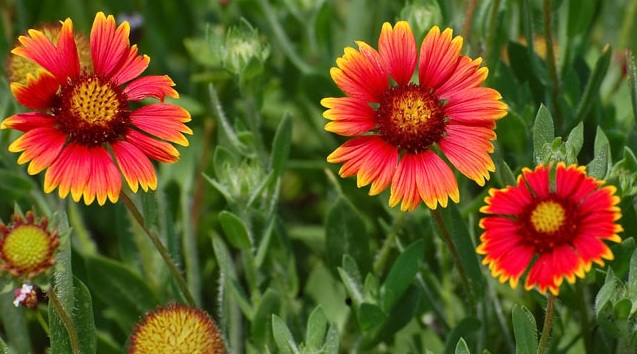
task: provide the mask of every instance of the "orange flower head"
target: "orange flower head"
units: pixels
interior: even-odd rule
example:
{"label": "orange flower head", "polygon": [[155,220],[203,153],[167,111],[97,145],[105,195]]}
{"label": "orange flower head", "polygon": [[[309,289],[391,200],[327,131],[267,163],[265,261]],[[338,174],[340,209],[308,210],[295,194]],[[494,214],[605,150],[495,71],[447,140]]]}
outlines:
{"label": "orange flower head", "polygon": [[14,277],[23,278],[32,278],[44,272],[53,266],[55,253],[60,243],[57,230],[50,232],[47,230],[48,220],[44,217],[37,220],[33,212],[29,211],[24,217],[17,214],[13,214],[13,222],[8,225],[0,223],[0,269],[9,273]]}
{"label": "orange flower head", "polygon": [[214,322],[204,311],[183,305],[175,304],[159,308],[154,312],[146,314],[142,320],[137,324],[131,337],[128,353],[135,354],[225,354],[225,347],[221,335]]}
{"label": "orange flower head", "polygon": [[485,199],[486,205],[479,210],[487,215],[480,222],[480,226],[484,231],[480,238],[481,242],[476,251],[485,256],[483,264],[488,265],[492,275],[502,282],[508,281],[513,288],[517,286],[520,277],[528,270],[524,289],[529,290],[536,287],[543,295],[548,290],[556,296],[564,279],[571,283],[578,277],[583,278],[591,268],[593,262],[603,267],[604,259],[612,261],[613,255],[610,249],[603,241],[621,242],[618,232],[624,231],[616,221],[622,216],[618,205],[620,198],[615,195],[616,188],[612,186],[600,187],[604,183],[587,176],[585,167],[567,166],[559,162],[556,167],[540,165],[533,171],[524,168],[518,179],[518,185],[499,189],[491,189]]}
{"label": "orange flower head", "polygon": [[459,202],[459,191],[455,176],[448,162],[460,172],[482,186],[496,168],[489,155],[493,151],[495,121],[507,115],[507,105],[500,101],[501,95],[493,89],[479,86],[487,79],[487,69],[481,66],[481,58],[473,60],[460,54],[462,37],[452,37],[452,29],[446,29],[441,33],[439,27],[433,27],[426,36],[418,52],[414,35],[408,23],[400,20],[393,28],[388,22],[383,25],[378,44],[378,51],[363,42],[356,42],[359,50],[347,47],[330,72],[335,83],[348,97],[324,98],[320,103],[327,109],[322,115],[330,121],[325,126],[326,130],[352,138],[339,147],[326,158],[330,163],[343,163],[339,173],[342,177],[357,176],[358,187],[371,184],[369,195],[377,195],[391,185],[389,203],[392,207],[400,203],[402,211],[412,211],[423,201],[429,208],[446,207],[449,198],[455,202]]}
{"label": "orange flower head", "polygon": [[[27,85],[29,81],[28,76],[32,76],[31,81],[37,81],[41,72],[48,72],[44,68],[35,62],[20,56],[11,53],[8,57],[6,64],[7,78],[10,83],[18,83],[22,85]],[[74,37],[80,62],[81,69],[85,71],[93,71],[92,64],[89,39],[83,33],[76,33]],[[43,34],[50,40],[56,43],[62,27],[62,23],[46,24],[35,29]]]}
{"label": "orange flower head", "polygon": [[[171,143],[188,146],[188,141],[184,135],[193,133],[184,123],[190,121],[190,113],[181,107],[163,102],[165,97],[179,97],[169,76],[139,76],[149,65],[150,57],[138,54],[137,45],[130,45],[129,38],[130,25],[126,21],[116,27],[114,18],[99,11],[95,18],[90,36],[91,69],[83,68],[78,53],[72,22],[69,18],[63,22],[56,41],[49,39],[42,31],[30,30],[27,36],[19,37],[19,46],[12,50],[13,54],[33,62],[43,68],[38,80],[27,77],[27,85],[17,82],[11,83],[11,89],[18,102],[34,111],[14,115],[3,120],[0,128],[17,130],[25,133],[9,146],[9,152],[22,152],[18,159],[19,164],[29,163],[28,174],[36,174],[46,170],[44,178],[44,191],[48,193],[58,188],[59,197],[64,198],[70,193],[74,201],[84,200],[87,205],[96,200],[102,206],[107,199],[114,203],[119,199],[123,176],[134,193],[141,187],[144,191],[157,188],[157,179],[151,159],[167,163],[175,163],[179,158],[179,153]],[[128,104],[152,97],[160,101],[133,110]]]}

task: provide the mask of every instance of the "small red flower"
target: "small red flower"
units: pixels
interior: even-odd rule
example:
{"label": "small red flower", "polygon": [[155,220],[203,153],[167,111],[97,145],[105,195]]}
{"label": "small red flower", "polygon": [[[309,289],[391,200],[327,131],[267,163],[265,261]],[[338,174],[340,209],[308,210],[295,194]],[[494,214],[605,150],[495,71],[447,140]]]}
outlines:
{"label": "small red flower", "polygon": [[[422,42],[419,57],[414,34],[406,21],[400,21],[393,27],[388,23],[383,24],[377,50],[363,42],[356,42],[359,49],[347,47],[343,56],[336,60],[337,67],[331,69],[330,73],[337,86],[349,97],[325,98],[320,103],[328,109],[322,115],[330,121],[324,129],[341,135],[353,137],[328,156],[328,162],[343,163],[339,173],[343,177],[357,176],[358,187],[371,184],[369,195],[376,195],[391,185],[390,206],[396,206],[402,199],[401,210],[413,210],[423,201],[432,210],[439,204],[445,208],[449,199],[459,202],[459,191],[454,173],[442,156],[460,172],[480,185],[484,184],[495,167],[489,155],[494,149],[490,141],[495,139],[495,121],[507,115],[507,105],[500,101],[501,95],[493,89],[479,86],[486,80],[488,69],[480,66],[483,60],[460,55],[462,40],[461,36],[452,37],[452,29],[446,29],[441,33],[439,27],[433,27]],[[411,82],[417,67],[417,83]]]}
{"label": "small red flower", "polygon": [[[613,260],[613,255],[610,249],[603,241],[621,242],[619,234],[624,229],[616,222],[621,216],[618,196],[614,195],[616,188],[612,186],[601,187],[602,182],[586,175],[585,167],[568,166],[560,162],[555,169],[550,166],[538,166],[534,171],[524,168],[517,185],[498,190],[492,188],[485,199],[486,205],[479,210],[488,215],[480,221],[480,227],[484,229],[477,252],[485,256],[483,264],[488,265],[492,275],[502,282],[509,281],[511,286],[515,288],[521,276],[529,269],[525,284],[526,291],[536,287],[544,294],[547,290],[556,295],[563,280],[574,283],[576,276],[583,278],[591,268],[593,262],[603,266],[604,259]],[[553,179],[551,169],[555,174]]]}
{"label": "small red flower", "polygon": [[[5,119],[0,128],[11,128],[25,133],[8,147],[11,152],[22,152],[18,160],[18,164],[29,163],[28,174],[36,174],[46,169],[44,180],[44,191],[48,193],[57,188],[61,199],[70,194],[76,202],[83,198],[85,203],[90,204],[96,199],[101,206],[108,199],[116,203],[120,193],[123,176],[134,193],[140,185],[143,190],[156,189],[157,179],[150,159],[171,163],[178,161],[179,153],[171,143],[187,146],[188,142],[184,135],[193,133],[184,123],[190,121],[190,114],[179,106],[163,103],[164,97],[179,97],[169,76],[153,76],[137,77],[149,66],[149,56],[139,55],[137,46],[129,43],[130,26],[127,21],[116,27],[114,18],[99,11],[95,18],[90,36],[92,70],[82,70],[74,37],[73,24],[70,18],[64,21],[56,41],[50,39],[39,30],[30,30],[28,36],[19,37],[20,44],[11,53],[37,63],[45,70],[38,78],[28,77],[27,84],[11,83],[11,89],[18,102],[35,111],[15,115]],[[131,110],[129,103],[152,97],[163,101]]]}

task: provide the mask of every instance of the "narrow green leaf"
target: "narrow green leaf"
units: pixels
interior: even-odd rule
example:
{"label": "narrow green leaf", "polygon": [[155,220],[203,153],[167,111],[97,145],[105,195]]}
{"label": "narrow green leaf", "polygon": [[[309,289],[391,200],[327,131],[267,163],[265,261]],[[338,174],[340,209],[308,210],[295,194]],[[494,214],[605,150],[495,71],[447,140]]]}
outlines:
{"label": "narrow green leaf", "polygon": [[455,353],[457,345],[461,338],[467,338],[473,335],[477,331],[479,330],[481,325],[480,321],[473,317],[464,317],[458,324],[451,332],[448,336],[446,341],[445,346],[444,354],[451,354]]}
{"label": "narrow green leaf", "polygon": [[424,258],[424,241],[421,239],[412,244],[403,251],[396,260],[389,272],[381,288],[381,305],[384,312],[389,313],[393,308],[397,301],[407,289],[415,277]]}
{"label": "narrow green leaf", "polygon": [[[74,278],[74,301],[73,306],[66,308],[71,310],[68,314],[73,322],[79,341],[79,345],[82,353],[95,353],[97,349],[97,341],[95,323],[94,323],[91,297],[90,293],[86,287],[79,279]],[[72,352],[68,333],[53,306],[49,306],[49,323],[51,334],[51,350],[55,353],[70,353]]]}
{"label": "narrow green leaf", "polygon": [[542,104],[541,104],[535,119],[532,130],[533,136],[533,154],[535,163],[539,164],[543,162],[543,148],[545,144],[550,144],[554,139],[554,124],[553,119],[548,109]]}
{"label": "narrow green leaf", "polygon": [[335,324],[331,324],[328,330],[323,348],[323,354],[339,354],[339,332],[337,327]]}
{"label": "narrow green leaf", "polygon": [[588,175],[600,180],[605,179],[609,172],[611,167],[611,154],[609,141],[602,129],[598,126],[594,146],[594,159],[587,165]]}
{"label": "narrow green leaf", "polygon": [[497,168],[496,169],[496,174],[498,175],[499,179],[504,186],[514,186],[517,184],[517,180],[511,169],[508,165],[504,159],[499,159],[496,163]]}
{"label": "narrow green leaf", "polygon": [[269,319],[275,314],[279,313],[282,296],[275,290],[268,288],[263,296],[254,316],[251,329],[252,337],[257,348],[262,349],[267,345],[269,341],[268,339],[273,340],[271,323],[272,323]]}
{"label": "narrow green leaf", "polygon": [[2,338],[1,336],[0,339],[0,354],[10,354],[9,349],[7,345]]}
{"label": "narrow green leaf", "polygon": [[358,308],[357,314],[358,322],[360,326],[363,331],[368,331],[374,328],[377,328],[383,325],[387,319],[387,316],[383,310],[379,307],[371,303],[363,302]]}
{"label": "narrow green leaf", "polygon": [[224,210],[219,213],[219,221],[229,242],[237,248],[246,250],[250,249],[252,242],[247,228],[243,221],[239,217],[232,213]]}
{"label": "narrow green leaf", "polygon": [[596,1],[589,1],[569,0],[568,13],[567,35],[570,39],[581,33],[587,33],[585,30],[590,24],[596,9]]}
{"label": "narrow green leaf", "polygon": [[281,354],[296,354],[300,353],[297,345],[293,338],[291,333],[289,329],[285,323],[281,318],[276,315],[272,315],[272,329],[274,338],[278,348]]}
{"label": "narrow green leaf", "polygon": [[470,351],[467,345],[467,344],[463,338],[460,338],[460,339],[457,344],[455,350],[455,354],[470,354]]}
{"label": "narrow green leaf", "polygon": [[305,343],[309,349],[318,351],[322,348],[328,328],[328,324],[327,319],[320,305],[313,310],[308,319],[308,322],[306,330]]}
{"label": "narrow green leaf", "polygon": [[442,220],[446,230],[441,230],[439,223],[434,223],[435,229],[438,234],[448,233],[448,237],[450,237],[456,249],[460,263],[468,279],[471,290],[475,296],[474,300],[478,301],[484,297],[485,279],[482,272],[482,267],[475,251],[476,247],[473,242],[472,237],[464,222],[457,205],[451,202],[446,208],[439,208],[431,213],[438,212]]}
{"label": "narrow green leaf", "polygon": [[627,66],[629,79],[628,82],[631,99],[633,110],[634,116],[637,121],[637,63],[635,57],[631,50],[626,56]]}
{"label": "narrow green leaf", "polygon": [[576,127],[571,130],[565,143],[567,150],[567,158],[569,157],[572,159],[567,161],[567,164],[577,163],[577,157],[583,146],[584,135],[583,124],[581,121]]}
{"label": "narrow green leaf", "polygon": [[209,86],[209,91],[210,99],[214,115],[216,116],[218,122],[221,127],[221,129],[225,134],[232,147],[233,147],[239,152],[247,156],[251,154],[248,147],[240,140],[229,121],[224,111],[215,88],[212,82]]}
{"label": "narrow green leaf", "polygon": [[635,250],[632,255],[630,261],[630,265],[627,285],[629,293],[630,298],[635,299],[637,298],[637,250]]}
{"label": "narrow green leaf", "polygon": [[575,117],[575,121],[583,121],[586,117],[593,104],[594,97],[599,94],[599,90],[610,65],[612,55],[612,51],[609,45],[606,45],[603,50],[601,55],[597,61],[585,88],[583,96],[576,109]]}
{"label": "narrow green leaf", "polygon": [[213,156],[213,167],[215,174],[220,181],[225,181],[227,173],[232,171],[236,171],[239,164],[239,159],[237,155],[228,149],[223,146],[219,145],[215,149]]}
{"label": "narrow green leaf", "polygon": [[280,176],[284,170],[288,157],[290,149],[292,137],[292,120],[289,114],[286,113],[277,128],[273,141],[271,160],[271,166],[276,176]]}
{"label": "narrow green leaf", "polygon": [[514,333],[516,341],[516,354],[533,354],[537,353],[538,341],[536,322],[530,311],[526,307],[515,304],[512,310],[512,317]]}
{"label": "narrow green leaf", "polygon": [[338,267],[338,272],[348,293],[352,298],[353,305],[357,305],[363,302],[363,284],[361,275],[357,265],[354,259],[347,254],[343,256],[343,267]]}
{"label": "narrow green leaf", "polygon": [[124,323],[128,327],[123,330],[131,330],[141,314],[153,309],[161,303],[159,297],[149,286],[146,281],[126,267],[119,263],[101,256],[87,256],[85,260],[91,293],[109,306],[113,311],[113,313],[121,319],[120,323]]}
{"label": "narrow green leaf", "polygon": [[345,254],[349,255],[354,259],[362,274],[366,274],[371,270],[372,264],[372,259],[370,254],[366,227],[363,220],[355,208],[348,200],[343,197],[338,197],[327,213],[325,230],[326,256],[329,264],[334,268],[339,266]]}

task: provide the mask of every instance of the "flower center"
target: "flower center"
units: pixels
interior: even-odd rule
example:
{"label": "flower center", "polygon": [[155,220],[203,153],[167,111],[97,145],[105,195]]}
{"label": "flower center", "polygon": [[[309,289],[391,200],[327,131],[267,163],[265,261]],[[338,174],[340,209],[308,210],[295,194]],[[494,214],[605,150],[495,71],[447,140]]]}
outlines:
{"label": "flower center", "polygon": [[21,225],[12,230],[5,238],[0,250],[2,257],[10,268],[14,269],[20,273],[29,273],[36,272],[44,266],[48,265],[48,262],[51,258],[52,244],[48,232],[34,225]]}
{"label": "flower center", "polygon": [[576,234],[577,224],[575,214],[575,208],[570,206],[563,201],[555,199],[545,199],[532,204],[522,215],[520,219],[520,226],[521,232],[526,242],[535,248],[538,253],[547,252],[560,245],[569,243]]}
{"label": "flower center", "polygon": [[389,143],[410,153],[417,153],[425,150],[432,144],[440,139],[445,134],[445,126],[444,111],[440,100],[427,89],[413,84],[390,87],[375,113],[380,136]]}
{"label": "flower center", "polygon": [[554,201],[545,201],[539,203],[531,213],[530,218],[531,223],[537,232],[546,233],[554,233],[560,229],[564,223],[566,217],[564,208],[558,203]]}
{"label": "flower center", "polygon": [[113,83],[96,75],[85,75],[62,86],[57,102],[54,107],[53,112],[57,119],[59,127],[69,138],[71,142],[76,142],[88,146],[100,145],[118,138],[125,132],[130,121],[130,112],[125,94]]}

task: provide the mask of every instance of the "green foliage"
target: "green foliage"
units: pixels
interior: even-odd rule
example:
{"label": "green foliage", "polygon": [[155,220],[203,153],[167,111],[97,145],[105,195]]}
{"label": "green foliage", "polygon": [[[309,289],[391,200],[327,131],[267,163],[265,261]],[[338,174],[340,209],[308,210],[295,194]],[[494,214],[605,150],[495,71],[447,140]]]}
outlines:
{"label": "green foliage", "polygon": [[[24,132],[0,129],[0,219],[7,225],[13,212],[32,210],[49,217],[49,230],[59,229],[61,245],[50,273],[29,280],[46,293],[55,292],[77,336],[81,353],[118,353],[126,351],[133,328],[143,314],[165,304],[189,301],[145,231],[156,234],[193,296],[192,305],[205,310],[217,322],[229,352],[325,354],[350,353],[537,353],[546,299],[540,294],[493,281],[476,248],[482,233],[480,209],[490,189],[515,185],[521,169],[556,162],[586,166],[588,174],[618,189],[622,243],[609,245],[614,257],[603,266],[596,262],[573,284],[565,280],[560,287],[549,353],[637,353],[637,255],[634,238],[637,227],[637,65],[632,50],[637,49],[636,0],[598,1],[478,1],[470,13],[467,0],[359,0],[123,1],[3,1],[0,31],[0,57],[5,63],[19,36],[35,25],[72,18],[75,30],[88,35],[97,10],[116,15],[117,22],[138,15],[143,24],[131,27],[131,42],[152,59],[144,75],[169,75],[181,97],[165,99],[191,112],[189,146],[177,146],[181,160],[174,164],[152,162],[158,181],[157,191],[133,193],[124,185],[135,212],[120,203],[88,206],[43,190],[47,171],[30,176],[25,164],[16,164],[21,152],[7,150]],[[369,186],[358,188],[356,177],[338,178],[356,168],[326,162],[326,157],[348,139],[326,131],[321,98],[345,96],[335,81],[346,47],[358,48],[358,40],[377,48],[383,22],[409,21],[419,47],[432,25],[463,35],[462,55],[482,59],[480,65],[489,69],[484,85],[500,92],[509,114],[498,122],[491,156],[495,170],[481,187],[454,168],[461,201],[430,212],[423,204],[408,214],[387,206],[391,186],[377,196],[368,196]],[[25,281],[0,272],[0,353],[71,353],[70,331],[49,299],[34,310],[13,306],[14,292]],[[0,70],[0,119],[28,111],[14,100],[6,66]],[[547,57],[548,34],[552,35],[555,63]],[[443,98],[443,106],[459,97]],[[449,161],[435,144],[432,149]],[[131,109],[149,103],[132,103]]]}

